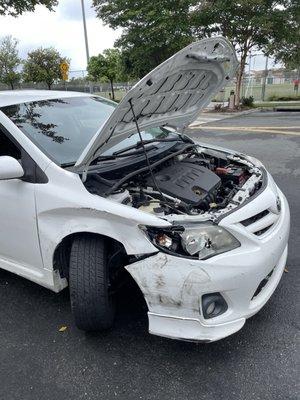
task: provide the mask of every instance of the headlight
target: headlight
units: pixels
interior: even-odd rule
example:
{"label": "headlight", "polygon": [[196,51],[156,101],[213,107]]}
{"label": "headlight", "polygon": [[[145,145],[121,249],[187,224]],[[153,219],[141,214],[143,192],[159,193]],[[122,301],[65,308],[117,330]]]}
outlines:
{"label": "headlight", "polygon": [[186,227],[184,232],[181,235],[181,241],[183,247],[187,253],[193,256],[197,255],[199,259],[206,259],[215,255],[223,253],[234,249],[240,246],[240,242],[232,235],[226,230],[220,226],[207,223],[200,226],[196,228],[192,227]]}
{"label": "headlight", "polygon": [[161,249],[179,256],[187,256],[203,260],[222,253],[232,250],[240,246],[240,242],[231,234],[225,229],[211,223],[202,223],[196,226],[174,227],[168,229],[164,229],[149,227],[145,229],[152,242]]}

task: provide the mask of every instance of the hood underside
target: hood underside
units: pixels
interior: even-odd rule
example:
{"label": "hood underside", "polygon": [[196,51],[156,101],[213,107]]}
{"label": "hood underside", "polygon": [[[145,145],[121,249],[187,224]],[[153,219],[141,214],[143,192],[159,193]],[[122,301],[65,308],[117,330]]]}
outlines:
{"label": "hood underside", "polygon": [[[171,126],[179,130],[187,126],[196,119],[198,112],[208,104],[216,93],[224,87],[234,76],[238,63],[235,52],[230,42],[221,36],[202,40],[191,44],[180,51],[158,66],[137,83],[126,95],[103,125],[94,136],[79,158],[75,166],[79,169],[87,169],[90,163],[102,153],[136,132],[135,116],[141,131],[148,128],[166,125]],[[131,108],[132,104],[134,115]]]}

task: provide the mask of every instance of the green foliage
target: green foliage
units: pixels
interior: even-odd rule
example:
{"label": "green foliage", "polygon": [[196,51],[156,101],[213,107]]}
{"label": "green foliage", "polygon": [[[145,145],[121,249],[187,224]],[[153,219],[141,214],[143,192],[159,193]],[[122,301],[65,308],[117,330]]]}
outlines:
{"label": "green foliage", "polygon": [[246,63],[247,56],[251,50],[259,50],[267,51],[270,42],[274,41],[275,34],[286,22],[288,10],[291,14],[291,2],[297,4],[300,0],[238,0],[177,0],[162,0],[158,2],[146,0],[93,0],[93,4],[99,17],[113,28],[123,28],[123,32],[115,44],[122,50],[121,61],[126,72],[138,77],[142,77],[148,72],[183,47],[198,38],[215,35],[222,35],[228,37],[233,43],[240,57],[240,69],[237,77],[236,100],[239,106],[241,83]]}
{"label": "green foliage", "polygon": [[252,96],[248,96],[250,97],[242,97],[241,102],[242,102],[242,106],[245,107],[254,107],[254,97]]}
{"label": "green foliage", "polygon": [[125,72],[133,77],[141,77],[193,40],[193,29],[191,25],[189,10],[192,4],[196,4],[196,1],[176,0],[163,0],[159,1],[137,0],[133,1],[123,0],[92,0],[98,16],[113,28],[123,28],[123,32],[115,45],[122,50],[122,65]]}
{"label": "green foliage", "polygon": [[238,52],[242,53],[246,50],[250,50],[253,47],[262,48],[267,45],[272,34],[273,20],[274,12],[279,19],[280,13],[277,8],[280,4],[284,6],[285,0],[240,0],[237,2],[234,0],[207,0],[200,2],[194,11],[194,24],[199,27],[199,33],[204,35],[221,34],[231,40]]}
{"label": "green foliage", "polygon": [[88,81],[87,77],[71,77],[73,78],[69,79],[69,83],[72,84],[86,84]]}
{"label": "green foliage", "polygon": [[295,95],[285,96],[272,95],[268,97],[268,101],[300,101],[300,96]]}
{"label": "green foliage", "polygon": [[56,80],[62,79],[61,78],[60,64],[63,62],[70,62],[66,58],[62,57],[56,49],[51,47],[49,48],[40,48],[36,50],[29,52],[27,60],[24,62],[23,77],[26,82],[45,82],[50,90],[52,85]]}
{"label": "green foliage", "polygon": [[15,16],[20,15],[24,12],[29,11],[33,12],[34,11],[36,6],[39,5],[43,5],[47,7],[48,9],[52,11],[54,6],[58,4],[58,0],[0,0],[0,15],[10,15]]}
{"label": "green foliage", "polygon": [[218,104],[214,105],[214,111],[219,112],[222,110],[222,104]]}
{"label": "green foliage", "polygon": [[20,74],[17,69],[21,62],[21,60],[19,57],[17,47],[18,41],[11,36],[7,36],[2,39],[0,46],[0,81],[8,85],[10,85],[11,89],[14,89],[14,86],[19,82],[20,78]]}
{"label": "green foliage", "polygon": [[122,77],[121,56],[119,49],[107,49],[102,52],[104,53],[97,56],[91,57],[87,68],[89,77],[92,81],[109,81],[111,85],[112,95],[112,99],[115,99],[115,96],[113,84],[116,80],[122,80],[123,76]]}
{"label": "green foliage", "polygon": [[268,51],[271,55],[275,56],[276,60],[281,62],[289,69],[298,69],[298,75],[300,75],[300,4],[299,0],[289,0],[284,10],[285,16],[285,23],[273,31],[273,39],[269,42]]}
{"label": "green foliage", "polygon": [[274,32],[279,29],[285,23],[286,17],[286,4],[291,0],[240,0],[237,2],[234,0],[205,0],[200,2],[193,12],[194,14],[194,24],[199,27],[199,34],[208,36],[217,34],[225,36],[231,40],[235,47],[240,57],[240,67],[237,75],[236,94],[236,106],[239,106],[241,85],[247,58],[250,51],[259,49],[265,51],[274,36]]}

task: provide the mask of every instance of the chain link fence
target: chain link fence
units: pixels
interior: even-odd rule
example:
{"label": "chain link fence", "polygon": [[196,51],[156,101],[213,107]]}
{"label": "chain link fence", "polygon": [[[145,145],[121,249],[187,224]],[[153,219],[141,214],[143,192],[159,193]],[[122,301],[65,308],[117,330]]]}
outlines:
{"label": "chain link fence", "polygon": [[[284,69],[270,69],[267,74],[266,83],[265,100],[269,101],[276,97],[293,97],[299,94],[295,89],[295,81],[297,77],[296,71],[288,71]],[[66,83],[62,81],[56,82],[52,85],[52,90],[61,90],[85,92],[89,92],[98,94],[106,98],[112,98],[112,92],[110,83],[96,82],[88,82],[86,78],[87,74],[86,70],[74,70],[69,72],[69,79]],[[263,88],[264,75],[266,71],[262,70],[260,71],[248,71],[242,82],[241,97],[246,97],[253,96],[255,101],[261,101]],[[132,86],[137,82],[118,82],[114,84],[115,99],[119,102]],[[220,102],[227,102],[231,91],[235,91],[235,82],[220,92],[215,96],[214,100]],[[16,89],[47,89],[47,85],[43,83],[25,83],[23,82],[16,86]],[[10,87],[0,82],[0,90],[9,90]]]}

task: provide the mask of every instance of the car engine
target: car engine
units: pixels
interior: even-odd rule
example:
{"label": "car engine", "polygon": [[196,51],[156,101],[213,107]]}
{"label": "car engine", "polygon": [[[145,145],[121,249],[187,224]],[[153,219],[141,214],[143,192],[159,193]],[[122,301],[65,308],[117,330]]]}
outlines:
{"label": "car engine", "polygon": [[[200,207],[208,208],[208,204],[212,202],[217,191],[221,184],[221,179],[213,172],[207,168],[190,160],[171,164],[173,165],[166,167],[154,174],[157,185],[161,192],[173,197],[175,197],[187,204],[194,207]],[[147,186],[153,185],[152,178],[150,175],[146,182]]]}
{"label": "car engine", "polygon": [[247,190],[247,197],[251,196],[261,185],[261,177],[251,163],[242,158],[224,152],[206,149],[199,150],[196,145],[187,145],[183,150],[172,153],[152,163],[151,172],[145,163],[140,169],[134,166],[106,171],[102,173],[91,171],[88,175],[85,185],[90,192],[159,216],[165,216],[171,214],[182,214],[193,215],[214,212],[226,208],[230,202],[232,205],[240,203],[242,197],[236,195],[242,191],[243,186],[255,172],[256,178]]}

